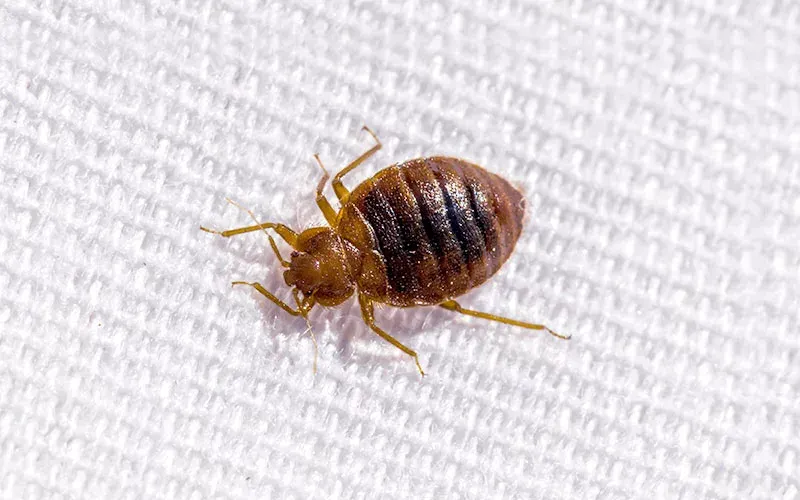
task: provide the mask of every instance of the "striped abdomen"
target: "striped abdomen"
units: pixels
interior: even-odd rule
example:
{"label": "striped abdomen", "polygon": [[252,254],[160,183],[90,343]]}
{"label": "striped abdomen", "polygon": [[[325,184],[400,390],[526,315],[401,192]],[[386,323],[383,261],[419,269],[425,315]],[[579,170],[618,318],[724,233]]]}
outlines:
{"label": "striped abdomen", "polygon": [[375,300],[397,306],[436,304],[459,295],[489,279],[509,257],[521,232],[524,207],[522,195],[506,181],[476,165],[455,158],[434,157],[413,160],[386,168],[356,188],[341,211],[337,232],[359,250],[351,262],[360,291]]}

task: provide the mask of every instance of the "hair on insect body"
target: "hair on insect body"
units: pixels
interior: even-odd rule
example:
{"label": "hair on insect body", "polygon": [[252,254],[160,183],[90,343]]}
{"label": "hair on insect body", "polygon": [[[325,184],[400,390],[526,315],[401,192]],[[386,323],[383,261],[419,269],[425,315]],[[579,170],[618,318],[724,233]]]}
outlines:
{"label": "hair on insect body", "polygon": [[[440,156],[414,159],[385,168],[350,191],[343,185],[342,178],[383,147],[376,135],[365,125],[376,144],[336,174],[331,184],[341,206],[337,213],[322,191],[330,177],[318,155],[313,155],[324,173],[316,189],[316,202],[329,225],[298,232],[280,223],[259,223],[248,210],[256,225],[218,232],[201,226],[204,231],[229,237],[250,232],[272,230],[293,248],[289,262],[283,258],[272,236],[267,233],[271,248],[285,269],[283,276],[292,293],[296,309],[282,301],[257,282],[234,281],[233,285],[249,285],[291,315],[304,317],[311,332],[308,314],[314,306],[335,307],[357,293],[363,319],[373,332],[413,358],[420,373],[424,375],[417,354],[375,324],[374,303],[397,307],[438,306],[454,312],[533,330],[544,330],[558,338],[569,339],[540,324],[534,324],[464,308],[454,299],[488,280],[509,258],[521,233],[525,204],[522,194],[501,177],[462,159]],[[315,350],[316,370],[316,340],[312,334]]]}

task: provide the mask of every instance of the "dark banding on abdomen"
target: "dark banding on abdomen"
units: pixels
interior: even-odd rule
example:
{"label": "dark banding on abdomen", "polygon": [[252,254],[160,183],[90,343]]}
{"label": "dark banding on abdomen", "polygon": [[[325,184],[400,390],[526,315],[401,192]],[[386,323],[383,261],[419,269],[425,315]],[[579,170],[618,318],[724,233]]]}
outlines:
{"label": "dark banding on abdomen", "polygon": [[497,259],[498,241],[497,219],[494,212],[494,208],[491,195],[486,193],[486,187],[482,185],[473,169],[464,167],[463,171],[468,191],[471,208],[475,218],[476,223],[483,237],[487,261],[487,267],[490,273],[494,271]]}
{"label": "dark banding on abdomen", "polygon": [[409,186],[414,195],[421,214],[426,235],[439,265],[439,283],[438,287],[443,295],[451,294],[455,290],[462,288],[469,280],[469,267],[457,236],[453,231],[447,209],[447,200],[433,168],[424,160],[399,165]]}
{"label": "dark banding on abdomen", "polygon": [[444,161],[430,162],[429,167],[433,172],[442,191],[445,202],[447,216],[453,233],[459,242],[463,258],[469,270],[470,278],[470,283],[484,281],[487,273],[486,264],[486,248],[483,234],[476,221],[476,215],[473,210],[469,192],[461,169],[457,163],[452,161]]}
{"label": "dark banding on abdomen", "polygon": [[[349,210],[339,224],[365,224],[374,236],[371,240],[376,248],[359,248],[363,252],[381,256],[385,265],[386,301],[394,305],[435,304],[460,295],[488,279],[508,258],[519,235],[524,207],[520,193],[504,180],[475,165],[454,158],[435,157],[414,160],[385,169],[353,191],[347,204],[357,208],[358,222],[354,218],[355,211]],[[381,283],[378,279],[362,279],[359,283]],[[382,293],[367,289],[365,293]]]}
{"label": "dark banding on abdomen", "polygon": [[[399,230],[400,244],[381,248],[388,260],[401,261],[407,264],[397,269],[387,268],[388,283],[392,290],[400,294],[410,294],[416,297],[421,297],[425,300],[442,295],[440,260],[438,255],[442,249],[430,240],[425,218],[415,195],[404,174],[404,170],[395,166],[387,169],[375,182],[374,190],[379,191],[391,208],[395,223]],[[399,255],[388,255],[389,251]]]}
{"label": "dark banding on abdomen", "polygon": [[505,243],[512,238],[498,214],[499,206],[496,200],[496,187],[492,175],[481,168],[470,164],[464,164],[462,169],[471,198],[472,209],[477,223],[483,233],[487,257],[487,268],[490,275],[496,271],[503,261]]}
{"label": "dark banding on abdomen", "polygon": [[[408,251],[409,240],[402,236],[405,229],[402,225],[395,210],[389,200],[385,183],[373,183],[372,189],[368,190],[358,203],[357,207],[374,233],[378,246],[377,250],[385,261],[389,288],[401,294],[412,293],[420,288],[417,270],[409,256]],[[398,212],[403,211],[402,206]]]}

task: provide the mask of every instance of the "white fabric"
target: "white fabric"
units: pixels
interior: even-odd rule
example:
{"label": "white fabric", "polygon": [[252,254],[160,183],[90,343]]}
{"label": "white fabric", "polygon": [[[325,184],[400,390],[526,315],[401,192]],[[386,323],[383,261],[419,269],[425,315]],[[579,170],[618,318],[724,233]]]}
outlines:
{"label": "white fabric", "polygon": [[[427,1],[339,2],[233,0],[183,1],[5,0],[0,9],[0,498],[30,498],[242,498],[800,499],[800,5],[796,2]],[[466,306],[550,325],[571,341],[429,309],[378,310],[379,323],[418,352],[428,375],[422,380],[409,358],[367,331],[353,303],[310,315],[320,345],[319,372],[312,374],[312,345],[303,320],[290,317],[249,289],[230,287],[232,279],[258,280],[289,301],[281,270],[261,233],[227,240],[198,231],[199,224],[226,229],[251,224],[250,216],[225,202],[227,195],[265,219],[304,228],[323,223],[312,193],[321,173],[311,157],[316,151],[332,172],[372,146],[361,125],[369,124],[384,142],[383,150],[346,180],[351,187],[388,164],[422,155],[449,154],[475,161],[513,181],[527,194],[529,213],[517,250],[499,275],[461,301]]]}

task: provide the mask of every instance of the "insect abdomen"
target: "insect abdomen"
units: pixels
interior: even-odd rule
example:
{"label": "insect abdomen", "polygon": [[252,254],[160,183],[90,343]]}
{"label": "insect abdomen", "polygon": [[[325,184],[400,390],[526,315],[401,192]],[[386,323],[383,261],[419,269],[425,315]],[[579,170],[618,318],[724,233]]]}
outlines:
{"label": "insect abdomen", "polygon": [[357,187],[343,208],[338,226],[340,234],[360,250],[362,261],[357,281],[361,291],[376,300],[398,306],[434,304],[453,298],[482,283],[498,270],[511,254],[521,231],[525,205],[522,195],[505,180],[473,164],[455,158],[433,157],[413,160],[386,168]]}

